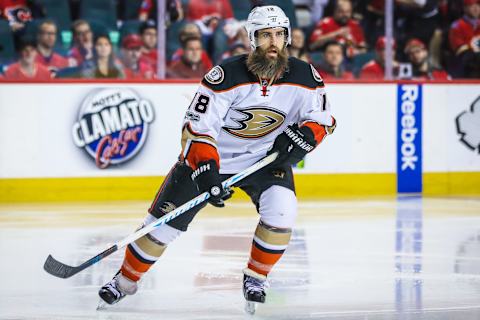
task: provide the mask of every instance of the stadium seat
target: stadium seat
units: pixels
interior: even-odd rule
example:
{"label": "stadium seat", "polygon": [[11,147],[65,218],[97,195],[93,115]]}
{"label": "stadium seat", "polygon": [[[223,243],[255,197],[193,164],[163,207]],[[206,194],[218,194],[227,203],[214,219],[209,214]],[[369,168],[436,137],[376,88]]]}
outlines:
{"label": "stadium seat", "polygon": [[6,64],[10,63],[14,60],[15,56],[15,51],[13,37],[9,24],[6,20],[0,20],[0,64]]}
{"label": "stadium seat", "polygon": [[137,34],[139,33],[139,29],[142,23],[141,21],[137,20],[125,20],[119,30],[120,33],[120,37],[123,39],[124,36],[134,33]]}
{"label": "stadium seat", "polygon": [[123,17],[121,17],[125,20],[129,20],[138,19],[139,14],[139,10],[141,6],[142,2],[142,0],[121,0],[121,5],[123,8]]}
{"label": "stadium seat", "polygon": [[170,25],[167,30],[166,39],[166,54],[167,60],[170,60],[173,54],[181,45],[178,39],[180,30],[186,23],[184,19],[181,21],[175,22]]}
{"label": "stadium seat", "polygon": [[355,76],[358,76],[363,66],[369,61],[375,58],[375,53],[374,51],[370,51],[362,54],[359,54],[353,57],[352,66],[352,72],[353,72]]}
{"label": "stadium seat", "polygon": [[230,0],[235,19],[240,20],[246,20],[251,10],[252,5],[251,5],[250,1],[240,0]]}
{"label": "stadium seat", "polygon": [[113,0],[82,0],[80,6],[80,18],[90,21],[91,19],[95,19],[103,22],[103,23],[107,28],[109,30],[117,30],[117,15],[115,1]]}
{"label": "stadium seat", "polygon": [[70,30],[72,21],[71,20],[70,6],[68,1],[48,0],[37,0],[38,3],[42,5],[45,11],[46,18],[53,20],[57,25],[59,32]]}

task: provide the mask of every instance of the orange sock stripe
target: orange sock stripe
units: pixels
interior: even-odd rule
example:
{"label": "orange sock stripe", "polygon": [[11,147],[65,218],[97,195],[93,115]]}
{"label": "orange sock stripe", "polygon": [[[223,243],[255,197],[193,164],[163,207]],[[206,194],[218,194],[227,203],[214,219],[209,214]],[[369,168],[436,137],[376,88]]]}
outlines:
{"label": "orange sock stripe", "polygon": [[276,253],[270,252],[265,251],[265,249],[260,247],[256,242],[253,242],[251,252],[250,260],[248,264],[248,268],[260,274],[267,275],[282,256],[284,251],[277,251]]}
{"label": "orange sock stripe", "polygon": [[147,263],[140,261],[138,257],[134,254],[132,248],[128,245],[125,252],[125,257],[121,269],[122,274],[128,278],[134,281],[138,281],[144,273],[148,271],[153,264],[154,263]]}

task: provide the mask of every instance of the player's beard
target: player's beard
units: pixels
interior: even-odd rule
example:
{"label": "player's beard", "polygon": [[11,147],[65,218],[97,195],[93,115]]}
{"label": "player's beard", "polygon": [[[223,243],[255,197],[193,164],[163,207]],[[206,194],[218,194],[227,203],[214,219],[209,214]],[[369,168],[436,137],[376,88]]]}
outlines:
{"label": "player's beard", "polygon": [[279,51],[277,47],[277,58],[271,58],[267,57],[267,51],[272,48],[265,50],[260,47],[257,47],[256,50],[252,51],[249,55],[246,62],[248,70],[253,73],[261,77],[266,78],[272,78],[277,75],[281,75],[286,69],[288,65],[288,55],[287,51],[285,47]]}

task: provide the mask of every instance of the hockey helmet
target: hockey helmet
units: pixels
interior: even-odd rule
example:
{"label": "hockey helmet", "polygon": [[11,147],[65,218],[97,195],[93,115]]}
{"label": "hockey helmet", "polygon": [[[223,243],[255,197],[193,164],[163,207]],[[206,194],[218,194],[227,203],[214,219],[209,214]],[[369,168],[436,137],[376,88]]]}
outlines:
{"label": "hockey helmet", "polygon": [[255,36],[257,31],[268,28],[272,28],[281,27],[285,28],[287,33],[286,41],[289,46],[291,43],[291,30],[289,18],[285,14],[283,10],[277,6],[272,5],[268,6],[262,6],[256,7],[251,11],[249,15],[246,23],[245,28],[248,34],[249,39],[252,50],[255,50],[257,46],[256,38]]}

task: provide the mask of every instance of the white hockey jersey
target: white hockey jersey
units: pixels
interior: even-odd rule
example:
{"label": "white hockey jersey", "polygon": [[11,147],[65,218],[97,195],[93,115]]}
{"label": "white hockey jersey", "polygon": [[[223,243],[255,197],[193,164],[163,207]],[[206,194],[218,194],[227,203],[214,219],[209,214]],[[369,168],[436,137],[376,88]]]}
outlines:
{"label": "white hockey jersey", "polygon": [[301,125],[306,122],[314,122],[328,127],[333,125],[329,101],[326,97],[323,81],[313,66],[295,58],[289,58],[288,68],[284,75],[270,86],[262,82],[246,68],[246,55],[234,57],[211,69],[205,76],[185,115],[182,139],[183,156],[187,161],[193,143],[205,143],[216,148],[219,156],[220,164],[220,173],[231,174],[241,171],[265,156],[277,136],[289,125],[295,123]]}

